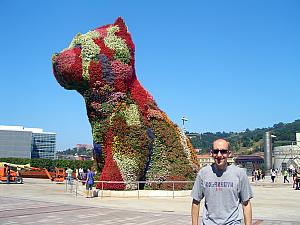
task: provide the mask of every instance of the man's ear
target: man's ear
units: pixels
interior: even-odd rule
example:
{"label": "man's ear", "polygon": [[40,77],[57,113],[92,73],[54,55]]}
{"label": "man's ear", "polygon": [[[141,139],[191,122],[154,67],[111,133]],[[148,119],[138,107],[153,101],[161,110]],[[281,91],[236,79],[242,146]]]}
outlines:
{"label": "man's ear", "polygon": [[213,157],[213,150],[210,150],[210,156]]}
{"label": "man's ear", "polygon": [[230,150],[228,153],[228,157],[232,157],[232,152]]}

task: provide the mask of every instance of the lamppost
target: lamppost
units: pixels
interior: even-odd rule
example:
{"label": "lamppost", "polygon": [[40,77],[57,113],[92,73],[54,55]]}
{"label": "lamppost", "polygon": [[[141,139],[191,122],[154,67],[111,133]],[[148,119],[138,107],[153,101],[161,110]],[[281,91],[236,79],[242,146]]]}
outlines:
{"label": "lamppost", "polygon": [[184,116],[180,119],[182,119],[183,125],[183,130],[185,134],[185,126],[184,125],[187,120],[188,122],[188,119]]}

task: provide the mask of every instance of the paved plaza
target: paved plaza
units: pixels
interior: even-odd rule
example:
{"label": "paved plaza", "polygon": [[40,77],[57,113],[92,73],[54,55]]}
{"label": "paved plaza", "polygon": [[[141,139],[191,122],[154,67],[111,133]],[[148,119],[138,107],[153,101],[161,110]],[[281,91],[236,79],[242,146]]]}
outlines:
{"label": "paved plaza", "polygon": [[[53,183],[47,180],[29,179],[24,179],[24,184],[20,185],[12,184],[8,185],[4,184],[0,184],[0,225],[19,224],[81,224],[86,225],[91,224],[112,225],[116,224],[129,225],[139,224],[144,225],[156,225],[163,224],[180,225],[191,224],[190,209],[192,199],[188,196],[171,198],[173,197],[144,197],[139,199],[135,197],[126,198],[106,197],[85,198],[82,191],[84,186],[80,186],[77,197],[74,192],[66,191],[66,185]],[[282,184],[279,179],[274,185],[268,181],[252,183],[255,198],[252,200],[254,223],[256,225],[280,224],[285,225],[300,225],[300,191],[293,190],[290,184]]]}

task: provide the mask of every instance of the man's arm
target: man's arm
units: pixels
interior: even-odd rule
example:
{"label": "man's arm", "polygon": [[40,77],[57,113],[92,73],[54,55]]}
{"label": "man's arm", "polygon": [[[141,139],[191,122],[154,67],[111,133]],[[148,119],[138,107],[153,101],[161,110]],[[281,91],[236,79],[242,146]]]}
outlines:
{"label": "man's arm", "polygon": [[252,225],[252,208],[250,200],[248,200],[242,203],[243,210],[244,220],[245,225]]}
{"label": "man's arm", "polygon": [[199,214],[200,206],[200,201],[198,201],[194,199],[193,199],[191,211],[192,219],[192,225],[198,225]]}

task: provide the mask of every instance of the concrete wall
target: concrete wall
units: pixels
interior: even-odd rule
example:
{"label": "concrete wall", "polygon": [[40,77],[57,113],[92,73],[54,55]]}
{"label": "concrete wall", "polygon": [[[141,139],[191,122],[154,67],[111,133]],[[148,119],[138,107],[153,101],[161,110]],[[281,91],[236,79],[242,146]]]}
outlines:
{"label": "concrete wall", "polygon": [[0,157],[3,158],[11,157],[22,158],[31,158],[31,140],[32,132],[30,131],[22,131],[4,130],[0,130]]}

